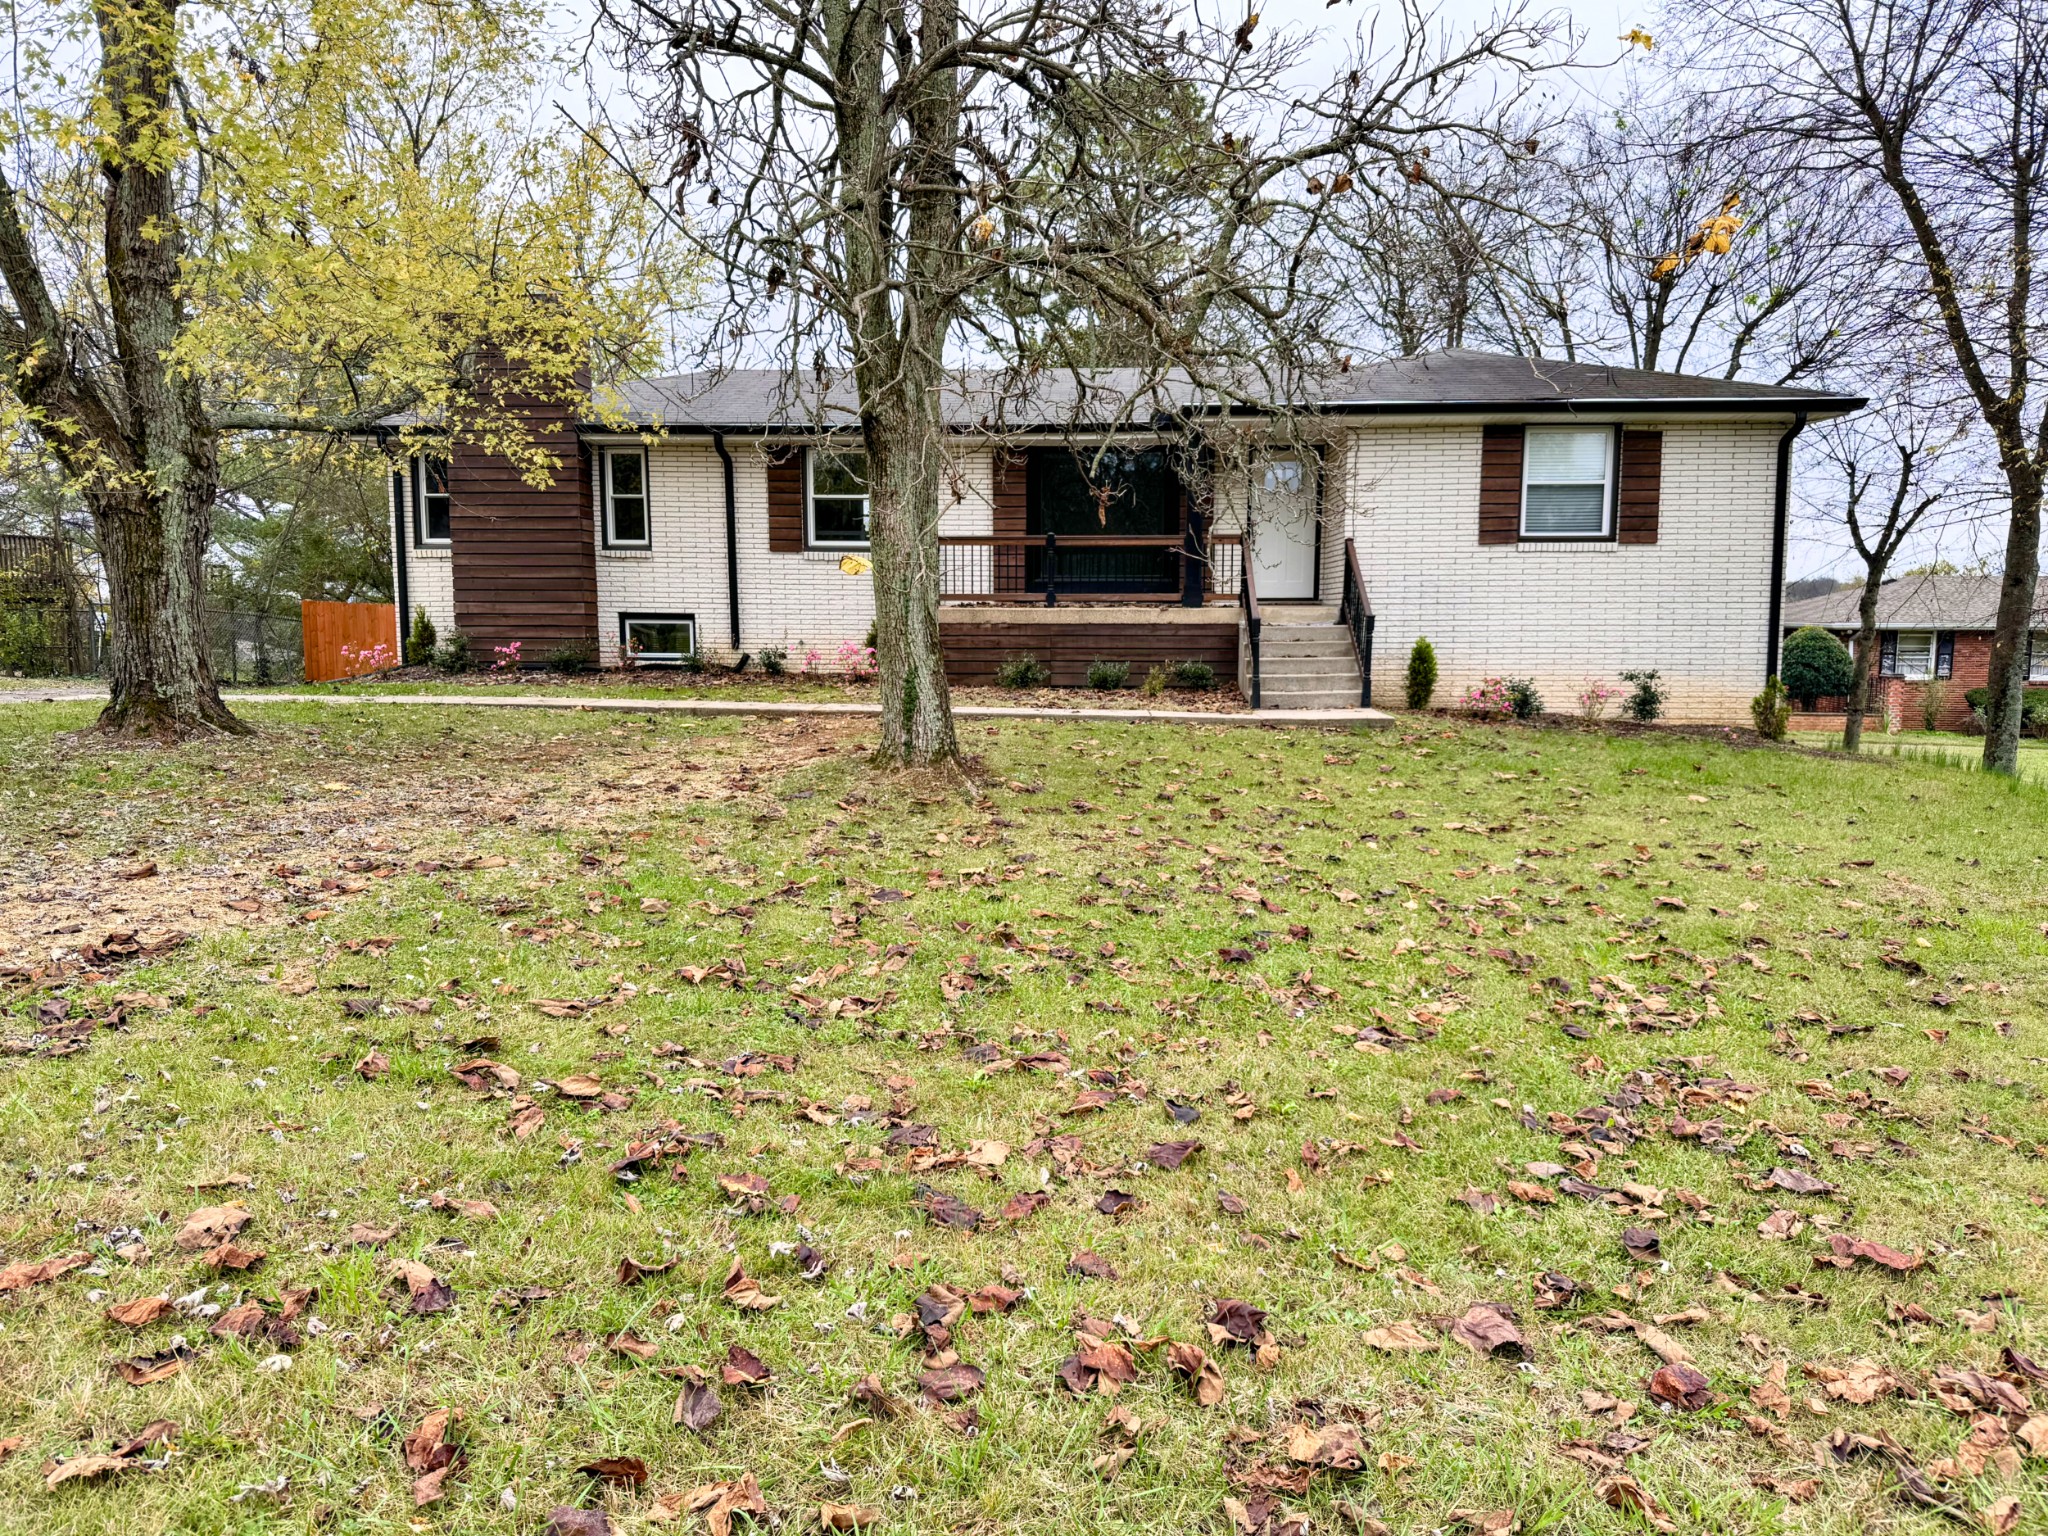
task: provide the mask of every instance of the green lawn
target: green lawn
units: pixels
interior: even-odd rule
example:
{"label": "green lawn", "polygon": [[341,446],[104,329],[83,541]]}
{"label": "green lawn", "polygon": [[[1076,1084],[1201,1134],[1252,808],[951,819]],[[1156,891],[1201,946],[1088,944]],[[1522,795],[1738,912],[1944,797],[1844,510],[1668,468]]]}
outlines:
{"label": "green lawn", "polygon": [[[159,754],[77,744],[85,703],[0,710],[0,1137],[13,1194],[1,1222],[0,1413],[0,1532],[540,1532],[558,1507],[608,1511],[611,1530],[708,1528],[680,1495],[751,1474],[776,1521],[816,1529],[821,1505],[859,1506],[882,1532],[1280,1532],[1288,1510],[1326,1531],[1485,1529],[1640,1532],[1639,1493],[1672,1528],[1703,1532],[1944,1532],[1963,1520],[2048,1496],[2046,1385],[2007,1359],[2047,1360],[2042,988],[2048,983],[2048,791],[1910,761],[1735,748],[1678,737],[1449,725],[1354,735],[1020,722],[973,730],[975,802],[942,780],[870,776],[864,723],[245,705],[261,736]],[[250,1218],[223,1251],[186,1218],[232,1201]],[[101,1476],[46,1477],[137,1438],[150,1440]],[[1523,1348],[1482,1355],[1495,1320],[1510,1306]],[[135,1328],[105,1313],[153,1297],[176,1306]],[[40,1281],[25,1267],[75,1253],[88,1262]]]}

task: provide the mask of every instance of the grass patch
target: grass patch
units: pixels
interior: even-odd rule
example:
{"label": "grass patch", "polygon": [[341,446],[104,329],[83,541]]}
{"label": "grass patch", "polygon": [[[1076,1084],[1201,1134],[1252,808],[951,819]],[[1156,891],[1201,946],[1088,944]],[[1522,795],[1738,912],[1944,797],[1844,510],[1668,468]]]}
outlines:
{"label": "grass patch", "polygon": [[[0,1221],[0,1268],[84,1252],[89,1263],[0,1298],[1,1531],[536,1531],[560,1504],[606,1509],[620,1532],[659,1518],[661,1496],[754,1473],[769,1509],[807,1523],[826,1502],[875,1509],[881,1531],[1219,1532],[1264,1490],[1323,1529],[1442,1530],[1463,1512],[1512,1511],[1524,1531],[1637,1532],[1626,1476],[1680,1529],[1751,1532],[1951,1529],[1899,1492],[1905,1464],[1966,1513],[2048,1492],[2017,1439],[1972,1477],[1970,1399],[1936,1372],[2006,1373],[2002,1348],[2041,1358],[2042,1182],[2043,791],[1899,760],[1846,761],[1671,737],[1458,726],[1352,735],[1021,722],[973,731],[979,804],[927,782],[869,776],[863,724],[248,705],[260,739],[137,753],[63,741],[93,713],[77,703],[0,713],[0,939],[6,946],[0,1136],[16,1197]],[[48,1460],[106,1449],[157,1419],[176,1423],[169,1460],[45,1489]],[[176,1240],[191,1211],[241,1201],[254,1268],[214,1269]],[[1512,1306],[1530,1358],[1480,1357],[1444,1329],[1482,1302]],[[1615,1312],[1676,1340],[1705,1380],[1696,1411],[1659,1405],[1656,1354]],[[1068,1390],[1078,1332],[1130,1350],[1133,1379],[1112,1399]],[[404,1442],[445,1407],[457,1464],[418,1509]],[[1199,1346],[1222,1372],[1222,1401],[1199,1406],[1155,1338]],[[1265,1363],[1204,1326],[1226,1297],[1265,1311]],[[274,1318],[305,1288],[291,1331],[215,1336],[222,1310],[255,1299]],[[672,1422],[690,1371],[705,1372],[723,1412],[701,1436]],[[1865,1238],[1920,1261],[1816,1268],[1831,1238]],[[986,1382],[950,1404],[921,1399],[949,1352]],[[106,1320],[109,1304],[207,1295],[137,1329]],[[162,1380],[131,1387],[115,1367],[168,1354],[179,1335],[193,1354]],[[1896,1454],[1815,1453],[1836,1432],[1892,1439]],[[410,1263],[453,1289],[421,1311],[401,1280]],[[608,1457],[645,1463],[639,1489],[578,1471]],[[1407,1323],[1436,1349],[1386,1353],[1370,1331]],[[737,1347],[773,1369],[765,1389],[728,1384]],[[732,1262],[778,1304],[733,1306]],[[105,940],[193,935],[152,959]],[[1351,1468],[1310,1470],[1288,1454],[1312,1441]],[[944,1285],[991,1305],[948,1321]]]}

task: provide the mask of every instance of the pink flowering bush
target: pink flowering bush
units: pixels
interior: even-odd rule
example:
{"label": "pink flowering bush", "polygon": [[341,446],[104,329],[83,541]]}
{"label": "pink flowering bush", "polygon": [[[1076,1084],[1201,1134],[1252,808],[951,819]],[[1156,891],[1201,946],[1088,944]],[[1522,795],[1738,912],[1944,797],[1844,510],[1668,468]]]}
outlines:
{"label": "pink flowering bush", "polygon": [[380,643],[374,646],[359,648],[344,644],[339,651],[346,675],[357,676],[393,669],[400,664],[394,648],[388,644]]}
{"label": "pink flowering bush", "polygon": [[874,677],[877,669],[876,654],[873,647],[853,641],[846,641],[838,648],[839,670],[849,679],[855,681],[868,681]]}
{"label": "pink flowering bush", "polygon": [[1585,685],[1577,697],[1579,712],[1582,719],[1593,721],[1602,718],[1611,702],[1622,695],[1623,690],[1600,679],[1589,675],[1585,680]]}
{"label": "pink flowering bush", "polygon": [[494,672],[506,672],[519,669],[521,657],[521,642],[515,640],[493,649],[493,659],[490,670]]}
{"label": "pink flowering bush", "polygon": [[1484,717],[1506,718],[1514,713],[1513,699],[1507,683],[1503,678],[1489,677],[1466,692],[1460,702],[1460,708],[1468,713]]}

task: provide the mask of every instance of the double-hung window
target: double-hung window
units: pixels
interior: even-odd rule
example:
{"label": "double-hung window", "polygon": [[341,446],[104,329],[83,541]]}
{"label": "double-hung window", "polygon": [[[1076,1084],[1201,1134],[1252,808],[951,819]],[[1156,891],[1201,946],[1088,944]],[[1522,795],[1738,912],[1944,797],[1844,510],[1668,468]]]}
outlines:
{"label": "double-hung window", "polygon": [[415,508],[415,541],[418,546],[446,546],[452,543],[451,505],[445,460],[423,455],[413,458],[411,482]]}
{"label": "double-hung window", "polygon": [[2048,682],[2048,632],[2036,631],[2029,635],[2028,682]]}
{"label": "double-hung window", "polygon": [[1526,429],[1524,441],[1524,477],[1520,535],[1525,540],[1562,539],[1604,539],[1611,535],[1611,520],[1615,435],[1611,427],[1531,427]]}
{"label": "double-hung window", "polygon": [[1933,678],[1935,662],[1935,634],[1931,631],[1899,631],[1895,637],[1893,675],[1905,680],[1923,681]]}
{"label": "double-hung window", "polygon": [[602,477],[604,545],[608,548],[645,549],[651,547],[651,529],[647,488],[647,464],[644,450],[636,447],[602,449]]}
{"label": "double-hung window", "polygon": [[814,449],[806,455],[808,466],[806,489],[807,544],[820,547],[865,547],[868,543],[869,487],[867,455],[861,452],[842,452]]}

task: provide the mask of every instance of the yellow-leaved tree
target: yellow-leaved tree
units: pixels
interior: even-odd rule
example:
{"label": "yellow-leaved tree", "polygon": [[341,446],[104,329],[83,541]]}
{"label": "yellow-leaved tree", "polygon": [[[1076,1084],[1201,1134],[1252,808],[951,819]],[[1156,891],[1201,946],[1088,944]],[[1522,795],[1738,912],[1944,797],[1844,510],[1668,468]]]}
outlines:
{"label": "yellow-leaved tree", "polygon": [[62,0],[11,15],[16,69],[6,102],[13,133],[0,193],[0,428],[33,433],[62,467],[93,516],[110,602],[108,731],[161,736],[243,728],[220,699],[206,645],[204,570],[224,435],[246,432],[349,438],[402,414],[407,439],[461,434],[511,456],[537,478],[548,470],[506,394],[582,402],[592,384],[655,361],[664,322],[691,291],[692,265],[667,243],[639,190],[634,146],[557,131],[545,98],[555,57],[542,12],[529,5],[426,0]]}

